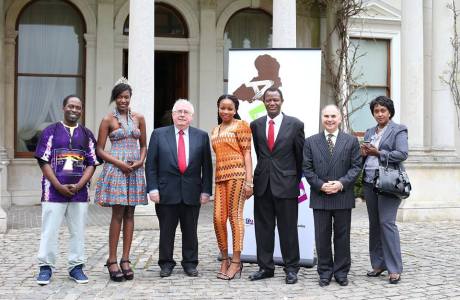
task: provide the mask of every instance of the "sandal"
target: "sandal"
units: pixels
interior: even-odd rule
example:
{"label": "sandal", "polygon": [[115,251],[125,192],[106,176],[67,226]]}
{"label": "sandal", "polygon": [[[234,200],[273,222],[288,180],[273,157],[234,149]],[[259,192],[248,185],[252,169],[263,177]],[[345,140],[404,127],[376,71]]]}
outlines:
{"label": "sandal", "polygon": [[116,261],[112,262],[111,263],[108,259],[106,263],[104,266],[106,266],[108,270],[109,274],[111,280],[116,282],[120,282],[122,281],[124,277],[122,272],[118,269],[115,271],[111,271],[110,268],[111,265],[117,265],[117,263]]}
{"label": "sandal", "polygon": [[[233,276],[229,276],[228,274],[225,274],[227,278],[226,280],[231,280],[236,278],[240,279],[241,277],[242,272],[243,268],[243,265],[241,261],[231,261],[231,264],[238,264],[239,266],[239,270],[234,273]],[[235,276],[238,274],[238,277]]]}
{"label": "sandal", "polygon": [[[220,271],[218,272],[216,277],[219,279],[226,280],[228,280],[229,277],[228,276],[226,273]],[[230,265],[231,261],[230,257],[225,257],[227,258],[222,258],[222,262],[224,261],[228,262],[225,264],[227,265],[226,268],[228,269]]]}
{"label": "sandal", "polygon": [[125,263],[131,264],[131,261],[129,259],[123,260],[125,259],[121,259],[120,262],[120,267],[124,277],[127,280],[132,280],[134,277],[134,273],[131,267],[125,269],[121,266]]}

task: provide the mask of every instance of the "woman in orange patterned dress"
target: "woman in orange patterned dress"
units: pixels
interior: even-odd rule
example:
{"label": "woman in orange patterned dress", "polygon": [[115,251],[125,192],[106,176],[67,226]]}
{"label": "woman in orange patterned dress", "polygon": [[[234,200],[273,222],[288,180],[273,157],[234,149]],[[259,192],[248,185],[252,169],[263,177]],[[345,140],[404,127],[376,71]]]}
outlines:
{"label": "woman in orange patterned dress", "polygon": [[[252,136],[250,127],[246,122],[241,120],[237,112],[239,104],[238,99],[232,95],[223,95],[217,100],[218,112],[218,126],[212,130],[212,146],[216,156],[216,163],[215,182],[216,188],[214,206],[214,226],[219,248],[222,258],[221,268],[217,275],[219,279],[232,280],[237,274],[240,279],[243,266],[240,257],[243,244],[244,225],[243,220],[243,212],[244,202],[253,194],[251,147]],[[229,219],[232,231],[233,250],[232,261],[228,255],[227,232],[227,219]]]}

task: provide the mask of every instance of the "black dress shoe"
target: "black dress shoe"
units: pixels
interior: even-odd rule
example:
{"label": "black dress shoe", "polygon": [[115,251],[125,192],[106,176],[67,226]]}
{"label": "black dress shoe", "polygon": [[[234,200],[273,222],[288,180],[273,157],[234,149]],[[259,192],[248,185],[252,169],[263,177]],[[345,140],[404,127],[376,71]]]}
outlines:
{"label": "black dress shoe", "polygon": [[319,281],[319,286],[321,287],[328,286],[330,283],[330,279],[325,278],[321,278]]}
{"label": "black dress shoe", "polygon": [[295,272],[287,272],[285,280],[286,284],[293,284],[297,283],[298,280],[297,275]]}
{"label": "black dress shoe", "polygon": [[336,282],[341,286],[346,286],[350,283],[349,282],[347,278],[343,278],[339,279],[336,279]]}
{"label": "black dress shoe", "polygon": [[385,269],[381,269],[378,271],[374,270],[370,271],[367,272],[367,276],[370,277],[378,277],[385,271],[387,270]]}
{"label": "black dress shoe", "polygon": [[165,267],[161,269],[160,273],[160,277],[167,277],[171,276],[173,268],[169,267]]}
{"label": "black dress shoe", "polygon": [[274,272],[275,271],[271,270],[260,269],[260,270],[256,272],[249,276],[249,279],[252,281],[259,280],[272,277],[274,276]]}
{"label": "black dress shoe", "polygon": [[[390,284],[397,284],[401,279],[401,275],[396,273],[392,274],[390,274],[389,281]],[[393,275],[398,275],[397,277],[395,276],[390,276]]]}
{"label": "black dress shoe", "polygon": [[192,277],[197,277],[199,273],[198,272],[196,268],[192,267],[188,268],[184,268],[184,272],[185,272],[187,276]]}

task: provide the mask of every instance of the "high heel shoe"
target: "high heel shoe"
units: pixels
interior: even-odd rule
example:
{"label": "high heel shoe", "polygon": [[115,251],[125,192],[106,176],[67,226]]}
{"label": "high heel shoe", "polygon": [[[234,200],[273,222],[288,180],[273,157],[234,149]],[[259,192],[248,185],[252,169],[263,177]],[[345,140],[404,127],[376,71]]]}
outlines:
{"label": "high heel shoe", "polygon": [[[218,279],[227,280],[228,280],[228,275],[224,272],[219,271],[216,276]],[[224,271],[228,271],[227,270],[230,266],[231,261],[230,257],[225,257],[227,258],[222,258],[222,262],[226,261],[226,270]]]}
{"label": "high heel shoe", "polygon": [[[241,261],[231,261],[231,264],[239,264],[239,270],[237,271],[231,276],[227,274],[224,274],[227,276],[226,280],[239,279],[241,278],[242,271],[243,269],[243,265]],[[238,277],[235,276],[238,274]]]}
{"label": "high heel shoe", "polygon": [[134,273],[131,267],[124,269],[122,265],[125,263],[131,264],[130,260],[128,258],[127,260],[121,259],[120,262],[120,267],[124,277],[127,280],[132,280],[134,277]]}
{"label": "high heel shoe", "polygon": [[373,271],[368,271],[367,274],[368,277],[379,277],[383,272],[387,270],[387,269],[384,268],[377,271],[377,269],[371,270]]}
{"label": "high heel shoe", "polygon": [[[389,283],[392,284],[397,284],[401,279],[401,275],[397,273],[391,273],[389,276]],[[396,276],[397,274],[397,278]]]}
{"label": "high heel shoe", "polygon": [[107,260],[105,265],[103,266],[107,267],[109,274],[111,280],[116,282],[120,282],[123,280],[124,276],[122,272],[117,268],[117,270],[115,271],[111,271],[110,268],[111,265],[117,265],[117,262],[115,261],[111,262],[108,260]]}

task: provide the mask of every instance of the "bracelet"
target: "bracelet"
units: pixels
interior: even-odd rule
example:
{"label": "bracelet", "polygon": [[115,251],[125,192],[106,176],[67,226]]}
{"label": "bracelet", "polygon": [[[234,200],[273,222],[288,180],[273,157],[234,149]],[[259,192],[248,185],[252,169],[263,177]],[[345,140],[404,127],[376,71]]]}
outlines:
{"label": "bracelet", "polygon": [[254,186],[254,184],[249,182],[245,182],[244,184],[248,187],[253,188]]}

